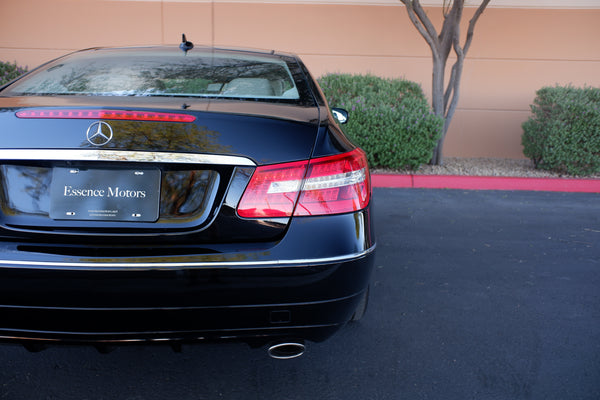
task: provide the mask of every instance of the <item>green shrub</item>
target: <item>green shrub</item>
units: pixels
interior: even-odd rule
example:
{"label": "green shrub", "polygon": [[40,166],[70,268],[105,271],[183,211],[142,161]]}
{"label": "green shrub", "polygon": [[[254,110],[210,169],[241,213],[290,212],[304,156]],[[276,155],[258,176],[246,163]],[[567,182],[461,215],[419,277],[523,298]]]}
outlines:
{"label": "green shrub", "polygon": [[430,161],[443,125],[443,119],[434,115],[420,86],[413,82],[401,79],[387,79],[369,75],[330,74],[320,78],[319,83],[331,107],[347,108],[350,115],[348,122],[343,129],[350,139],[364,150],[372,167],[399,169],[409,168],[416,169],[422,164]]}
{"label": "green shrub", "polygon": [[583,88],[565,87],[544,87],[536,92],[536,98],[531,106],[532,116],[522,125],[523,129],[522,141],[525,156],[531,159],[537,168],[575,175],[587,175],[600,172],[600,89],[588,87]]}
{"label": "green shrub", "polygon": [[0,86],[1,86],[11,81],[21,75],[27,72],[27,68],[20,67],[15,63],[9,63],[0,61]]}

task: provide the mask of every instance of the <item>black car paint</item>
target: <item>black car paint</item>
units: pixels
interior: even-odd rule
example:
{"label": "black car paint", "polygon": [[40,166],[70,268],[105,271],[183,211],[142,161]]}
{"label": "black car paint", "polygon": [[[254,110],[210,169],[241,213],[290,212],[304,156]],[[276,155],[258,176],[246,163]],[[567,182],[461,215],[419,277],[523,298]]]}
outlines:
{"label": "black car paint", "polygon": [[[306,159],[313,151],[320,109],[314,107],[303,109],[299,113],[294,106],[264,104],[259,116],[255,105],[237,101],[238,104],[218,105],[230,108],[228,113],[205,111],[205,107],[210,109],[210,104],[196,106],[192,104],[184,113],[196,116],[196,121],[192,123],[180,123],[125,121],[107,121],[113,129],[114,137],[103,149],[113,149],[176,152],[193,152],[217,154],[240,155],[251,158],[258,164],[267,164]],[[69,120],[67,125],[62,119],[26,120],[17,118],[13,112],[30,107],[19,107],[20,99],[0,99],[0,108],[5,109],[0,115],[0,122],[5,132],[19,132],[19,135],[10,135],[2,139],[2,148],[22,148],[25,142],[28,148],[47,149],[96,148],[86,140],[86,132],[93,120]],[[180,112],[177,108],[180,102],[172,98],[170,102],[162,101],[158,104],[135,98],[130,101],[127,109],[132,109]],[[52,107],[43,106],[44,102],[34,108],[44,107],[49,110],[60,108],[81,109],[95,107],[107,108],[94,98],[82,97],[77,104],[73,97],[61,102],[54,101]],[[123,104],[107,107],[124,108]]]}
{"label": "black car paint", "polygon": [[[246,167],[218,167],[221,177],[217,196],[224,199],[213,206],[210,222],[199,226],[164,225],[157,228],[119,222],[89,223],[86,229],[70,221],[56,222],[43,215],[14,216],[2,215],[0,225],[0,340],[23,342],[43,340],[80,343],[110,341],[165,339],[189,341],[231,338],[253,342],[266,342],[275,338],[294,337],[322,341],[349,320],[367,286],[373,263],[375,243],[370,206],[360,212],[323,217],[279,218],[267,220],[243,220],[234,211],[253,169]],[[63,121],[59,120],[19,120],[14,112],[30,108],[122,108],[189,113],[198,117],[193,124],[178,123],[107,121],[114,127],[115,139],[111,146],[129,150],[217,153],[249,157],[258,165],[301,160],[346,152],[355,148],[336,125],[316,84],[308,79],[315,105],[309,106],[214,99],[188,99],[170,98],[121,98],[78,96],[54,97],[0,97],[1,148],[78,149],[92,148],[85,140],[85,131],[94,120]],[[62,163],[38,161],[34,165],[51,168]],[[175,140],[164,142],[164,129],[172,130]],[[139,140],[139,131],[144,131],[144,140]],[[303,74],[310,75],[299,61]]]}

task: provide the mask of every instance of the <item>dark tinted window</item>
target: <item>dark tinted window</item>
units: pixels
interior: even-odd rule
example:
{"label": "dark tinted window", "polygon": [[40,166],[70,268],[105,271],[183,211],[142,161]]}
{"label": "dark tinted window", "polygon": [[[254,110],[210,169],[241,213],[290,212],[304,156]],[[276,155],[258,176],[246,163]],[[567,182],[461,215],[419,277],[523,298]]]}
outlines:
{"label": "dark tinted window", "polygon": [[76,53],[49,64],[10,86],[2,95],[82,95],[105,96],[157,96],[216,97],[306,103],[309,96],[301,71],[293,59],[247,52],[217,52],[199,49],[185,53],[169,49],[135,50],[118,49],[114,50],[93,50]]}

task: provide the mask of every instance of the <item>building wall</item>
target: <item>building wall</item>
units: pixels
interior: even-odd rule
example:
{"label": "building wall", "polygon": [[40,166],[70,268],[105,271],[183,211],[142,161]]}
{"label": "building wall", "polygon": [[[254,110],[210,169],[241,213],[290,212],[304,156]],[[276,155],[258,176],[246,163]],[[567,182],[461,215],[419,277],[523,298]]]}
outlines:
{"label": "building wall", "polygon": [[[183,32],[194,43],[274,49],[299,53],[315,76],[331,72],[368,73],[389,77],[402,77],[419,82],[428,95],[431,87],[431,58],[429,48],[410,22],[403,5],[398,0],[312,0],[226,1],[180,0],[0,0],[0,60],[13,61],[32,67],[70,51],[89,47],[179,43]],[[446,140],[444,156],[522,158],[521,124],[529,115],[529,106],[538,88],[546,85],[563,84],[600,86],[600,0],[493,0],[476,27],[474,40],[465,64],[459,106]],[[426,10],[433,20],[441,21],[442,7],[429,6]],[[463,30],[474,8],[467,8]],[[422,3],[440,4],[441,0],[429,0]]]}

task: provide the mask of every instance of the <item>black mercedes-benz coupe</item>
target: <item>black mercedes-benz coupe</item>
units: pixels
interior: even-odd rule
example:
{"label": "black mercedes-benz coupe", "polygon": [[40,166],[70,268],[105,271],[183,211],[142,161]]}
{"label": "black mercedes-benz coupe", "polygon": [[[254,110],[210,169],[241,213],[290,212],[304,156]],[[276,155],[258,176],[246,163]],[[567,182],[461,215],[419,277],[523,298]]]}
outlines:
{"label": "black mercedes-benz coupe", "polygon": [[323,341],[350,320],[360,318],[366,307],[375,246],[372,224],[370,177],[365,154],[343,135],[317,84],[298,57],[283,53],[196,47],[185,41],[180,47],[94,48],[73,53],[43,65],[0,89],[0,341],[22,343],[31,350],[55,343],[92,344],[98,347],[122,343],[168,342],[174,344],[213,340],[240,340],[257,346],[271,344],[271,355],[284,358],[301,354],[304,340]]}

